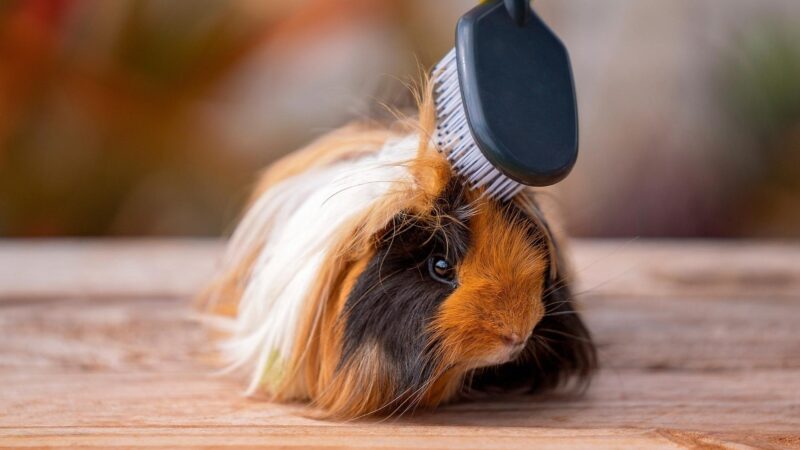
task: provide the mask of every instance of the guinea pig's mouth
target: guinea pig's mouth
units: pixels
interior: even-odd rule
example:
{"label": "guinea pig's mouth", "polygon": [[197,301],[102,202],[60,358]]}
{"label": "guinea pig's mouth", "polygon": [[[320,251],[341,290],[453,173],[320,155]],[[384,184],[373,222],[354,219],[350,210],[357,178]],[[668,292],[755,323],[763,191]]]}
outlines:
{"label": "guinea pig's mouth", "polygon": [[504,364],[518,358],[522,353],[525,347],[526,340],[520,340],[517,342],[511,342],[513,343],[504,342],[497,346],[495,350],[475,360],[469,369],[474,369]]}

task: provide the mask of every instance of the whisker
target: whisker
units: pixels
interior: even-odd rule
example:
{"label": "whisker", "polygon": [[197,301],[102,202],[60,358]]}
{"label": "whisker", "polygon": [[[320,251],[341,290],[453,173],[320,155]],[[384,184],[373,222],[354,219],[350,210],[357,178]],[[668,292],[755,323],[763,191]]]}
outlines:
{"label": "whisker", "polygon": [[578,315],[580,314],[576,311],[559,311],[561,312],[548,313],[543,316],[543,318],[546,317],[553,317],[571,315]]}
{"label": "whisker", "polygon": [[540,344],[554,356],[558,359],[563,363],[567,363],[567,361],[552,348],[546,340],[541,340],[546,338],[544,338],[540,336],[535,336],[535,341]]}
{"label": "whisker", "polygon": [[539,332],[552,333],[566,337],[589,343],[591,341],[585,337],[572,334],[558,330],[550,329],[538,329]]}

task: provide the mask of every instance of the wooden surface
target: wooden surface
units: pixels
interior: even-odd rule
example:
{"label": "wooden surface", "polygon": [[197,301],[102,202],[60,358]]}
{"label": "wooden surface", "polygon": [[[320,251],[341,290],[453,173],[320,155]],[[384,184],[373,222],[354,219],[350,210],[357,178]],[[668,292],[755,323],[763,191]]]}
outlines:
{"label": "wooden surface", "polygon": [[598,342],[603,368],[583,398],[515,398],[457,404],[408,418],[379,422],[338,423],[305,418],[303,407],[275,405],[240,397],[242,384],[234,377],[213,376],[208,335],[193,316],[189,299],[212,271],[221,246],[215,241],[0,241],[0,446],[199,446],[258,445],[360,447],[618,448],[623,447],[704,448],[800,448],[800,244],[731,242],[578,241],[573,243],[574,265],[580,277],[578,290],[587,321]]}

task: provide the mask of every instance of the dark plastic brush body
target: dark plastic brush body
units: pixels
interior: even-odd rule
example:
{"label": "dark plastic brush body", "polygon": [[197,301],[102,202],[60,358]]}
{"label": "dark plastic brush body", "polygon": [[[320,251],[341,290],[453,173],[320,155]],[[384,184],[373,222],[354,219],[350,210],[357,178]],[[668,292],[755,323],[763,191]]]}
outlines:
{"label": "dark plastic brush body", "polygon": [[[485,187],[489,195],[502,200],[509,199],[524,186],[545,186],[559,182],[569,173],[576,161],[578,149],[578,122],[575,91],[569,57],[565,47],[555,35],[525,3],[520,7],[521,2],[509,0],[477,7],[462,17],[457,26],[455,51],[449,54],[434,68],[433,75],[438,124],[436,142],[451,161],[456,172],[467,178],[473,188]],[[505,4],[516,5],[516,11]]]}

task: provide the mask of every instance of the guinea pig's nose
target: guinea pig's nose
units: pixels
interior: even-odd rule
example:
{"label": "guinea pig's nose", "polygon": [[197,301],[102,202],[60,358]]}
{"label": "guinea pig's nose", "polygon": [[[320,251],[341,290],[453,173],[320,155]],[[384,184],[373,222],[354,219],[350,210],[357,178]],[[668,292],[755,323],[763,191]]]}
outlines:
{"label": "guinea pig's nose", "polygon": [[515,347],[519,346],[523,344],[523,340],[519,334],[515,332],[511,332],[510,334],[501,335],[501,339],[503,343],[510,347]]}

